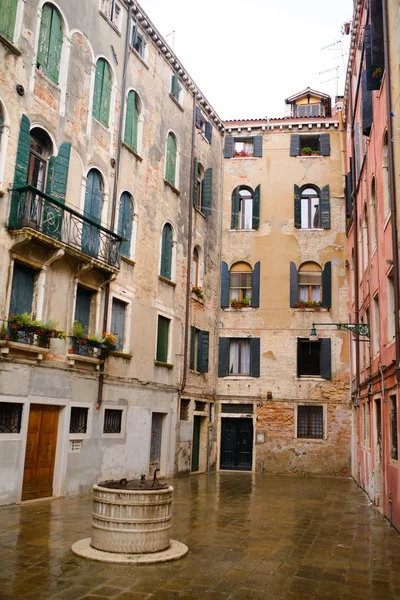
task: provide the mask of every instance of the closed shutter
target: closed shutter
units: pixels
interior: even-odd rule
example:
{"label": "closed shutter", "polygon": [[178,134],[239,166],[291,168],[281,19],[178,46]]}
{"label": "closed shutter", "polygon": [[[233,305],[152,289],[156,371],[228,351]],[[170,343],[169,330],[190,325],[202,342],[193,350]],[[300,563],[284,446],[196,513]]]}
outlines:
{"label": "closed shutter", "polygon": [[35,271],[28,267],[18,263],[14,263],[13,275],[9,311],[9,315],[20,315],[26,313],[32,314],[32,306],[34,285]]}
{"label": "closed shutter", "polygon": [[371,38],[371,54],[372,62],[378,66],[384,66],[384,40],[383,17],[383,11],[382,0],[370,0]]}
{"label": "closed shutter", "polygon": [[193,205],[197,207],[197,203],[198,183],[198,161],[196,157],[194,158],[193,177]]}
{"label": "closed shutter", "polygon": [[138,120],[139,116],[138,107],[138,98],[136,92],[133,92],[133,100],[132,123],[132,141],[131,146],[136,153],[138,149],[137,141],[138,139]]}
{"label": "closed shutter", "polygon": [[259,228],[260,220],[260,192],[261,188],[260,184],[254,189],[253,202],[252,227],[253,229],[257,229]]}
{"label": "closed shutter", "polygon": [[236,187],[232,194],[231,222],[231,229],[239,229],[239,218],[240,204],[239,187]]}
{"label": "closed shutter", "polygon": [[211,144],[212,140],[212,124],[209,122],[205,122],[205,129],[204,134],[207,141]]}
{"label": "closed shutter", "polygon": [[201,110],[200,108],[196,106],[195,113],[195,125],[198,130],[201,126]]}
{"label": "closed shutter", "polygon": [[205,172],[204,178],[202,184],[202,189],[201,208],[203,215],[210,215],[212,210],[212,168],[208,168]]}
{"label": "closed shutter", "polygon": [[252,291],[251,306],[258,308],[260,304],[260,260],[255,265],[253,270],[252,277]]}
{"label": "closed shutter", "polygon": [[[95,169],[91,169],[88,174],[85,195],[84,216],[89,218],[96,223],[100,225],[101,218],[103,191],[103,184],[101,174]],[[82,251],[96,258],[98,253],[100,242],[100,234],[99,229],[95,226],[84,223],[82,234]]]}
{"label": "closed shutter", "polygon": [[224,158],[228,159],[233,157],[234,149],[234,138],[231,136],[226,136],[225,139],[224,154]]}
{"label": "closed shutter", "polygon": [[38,47],[36,61],[38,68],[46,72],[47,66],[50,42],[51,24],[53,8],[49,4],[45,4],[42,9],[41,19],[40,26]]}
{"label": "closed shutter", "polygon": [[224,260],[221,265],[221,307],[224,308],[229,307],[229,293],[230,277],[228,265]]}
{"label": "closed shutter", "polygon": [[132,224],[133,220],[133,214],[132,201],[129,193],[125,192],[121,195],[120,202],[118,220],[118,234],[126,240],[121,243],[121,253],[123,256],[130,257],[131,251]]}
{"label": "closed shutter", "polygon": [[209,368],[209,331],[199,331],[198,342],[198,354],[197,367],[198,371],[203,373],[207,373]]}
{"label": "closed shutter", "polygon": [[321,377],[327,379],[331,379],[331,338],[325,338],[321,340]]}
{"label": "closed shutter", "polygon": [[156,360],[160,362],[167,363],[168,361],[168,348],[169,326],[170,320],[162,316],[158,316],[158,321],[157,344]]}
{"label": "closed shutter", "polygon": [[376,63],[373,61],[372,54],[371,31],[371,24],[365,25],[364,34],[365,55],[366,75],[366,86],[368,91],[379,90],[381,85],[381,77],[373,77],[375,69],[379,66],[383,68],[384,66],[384,59],[380,62]]}
{"label": "closed shutter", "polygon": [[134,107],[135,101],[134,92],[130,91],[127,98],[126,107],[125,128],[124,137],[124,141],[129,147],[133,147],[133,129]]}
{"label": "closed shutter", "polygon": [[350,170],[346,175],[345,184],[346,206],[346,217],[349,218],[351,217],[353,209],[352,194],[352,174]]}
{"label": "closed shutter", "polygon": [[357,180],[360,174],[360,137],[359,132],[360,128],[359,123],[356,123],[355,128],[355,142],[356,149],[355,147],[356,157],[356,172]]}
{"label": "closed shutter", "polygon": [[298,187],[295,183],[294,188],[294,227],[297,228],[301,228],[301,194],[299,186]]}
{"label": "closed shutter", "polygon": [[117,299],[113,298],[112,305],[111,332],[113,334],[117,336],[116,346],[118,350],[122,350],[124,346],[125,323],[126,305],[125,303]]}
{"label": "closed shutter", "polygon": [[228,376],[229,370],[229,338],[219,338],[219,352],[218,373],[218,377],[224,377]]}
{"label": "closed shutter", "polygon": [[250,341],[250,373],[252,377],[260,377],[260,338],[252,338]]}
{"label": "closed shutter", "polygon": [[298,301],[298,271],[295,263],[290,261],[290,307],[295,309],[295,305]]}
{"label": "closed shutter", "polygon": [[320,134],[320,152],[321,156],[330,156],[330,150],[331,152],[330,145],[330,134]]}
{"label": "closed shutter", "polygon": [[[22,115],[21,122],[18,144],[14,177],[14,187],[23,186],[27,185],[30,146],[30,121],[26,115]],[[9,220],[9,228],[16,228],[22,226],[22,215],[23,211],[18,211],[19,203],[25,201],[25,195],[21,196],[18,192],[14,191],[12,195]]]}
{"label": "closed shutter", "polygon": [[189,368],[193,370],[195,366],[195,342],[196,328],[193,326],[191,326],[190,331],[190,357]]}
{"label": "closed shutter", "polygon": [[321,227],[324,229],[330,229],[330,189],[328,184],[321,189],[320,201],[321,213]]}
{"label": "closed shutter", "polygon": [[174,74],[172,77],[171,90],[172,95],[173,95],[176,99],[179,94],[179,76],[178,74]]}
{"label": "closed shutter", "polygon": [[300,135],[298,134],[293,134],[291,135],[290,144],[290,156],[299,156],[300,154]]}
{"label": "closed shutter", "polygon": [[325,265],[322,274],[322,306],[326,308],[331,308],[331,278],[332,280],[331,271],[331,261],[328,261]]}
{"label": "closed shutter", "polygon": [[59,75],[61,52],[63,40],[63,33],[62,33],[60,17],[56,9],[52,8],[52,13],[50,35],[48,53],[48,59],[46,71],[47,76],[55,83],[58,84],[59,79]]}
{"label": "closed shutter", "polygon": [[111,83],[111,73],[109,64],[104,60],[104,69],[103,84],[101,92],[101,97],[100,114],[99,121],[108,128],[110,111],[111,93],[112,84]]}
{"label": "closed shutter", "polygon": [[102,90],[103,86],[104,72],[105,60],[100,58],[96,63],[95,80],[93,96],[93,100],[92,113],[95,118],[100,121],[101,101]]}
{"label": "closed shutter", "polygon": [[362,85],[361,107],[362,129],[363,135],[368,136],[370,134],[373,121],[373,106],[372,91],[367,90],[367,73],[365,69],[362,72],[361,87]]}
{"label": "closed shutter", "polygon": [[18,0],[0,0],[0,34],[4,35],[9,41],[13,42],[17,8]]}
{"label": "closed shutter", "polygon": [[166,224],[163,229],[162,244],[161,269],[161,275],[167,279],[171,279],[172,255],[172,229],[170,225]]}
{"label": "closed shutter", "polygon": [[254,157],[262,157],[263,155],[263,137],[261,136],[254,136],[253,141],[253,153]]}
{"label": "closed shutter", "polygon": [[91,291],[78,285],[76,295],[75,315],[73,320],[79,321],[84,327],[86,334],[88,333],[89,328],[90,316],[90,312],[92,293]]}
{"label": "closed shutter", "polygon": [[177,150],[176,147],[176,143],[173,135],[171,133],[168,135],[167,144],[166,171],[166,180],[173,185],[175,185],[176,167],[176,154]]}

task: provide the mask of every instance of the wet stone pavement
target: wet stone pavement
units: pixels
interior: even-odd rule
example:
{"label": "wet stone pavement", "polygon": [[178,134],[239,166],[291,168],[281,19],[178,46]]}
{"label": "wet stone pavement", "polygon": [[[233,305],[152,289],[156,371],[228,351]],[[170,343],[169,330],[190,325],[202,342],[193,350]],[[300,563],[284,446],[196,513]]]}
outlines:
{"label": "wet stone pavement", "polygon": [[0,509],[0,600],[26,599],[89,600],[191,599],[235,600],[368,599],[385,600],[400,598],[400,536],[389,528],[388,522],[371,506],[363,492],[350,479],[279,477],[226,473],[191,477],[171,482],[175,488],[173,511],[172,538],[188,544],[189,555],[177,562],[153,566],[111,565],[78,558],[69,549],[79,539],[90,537],[91,497],[39,501]]}

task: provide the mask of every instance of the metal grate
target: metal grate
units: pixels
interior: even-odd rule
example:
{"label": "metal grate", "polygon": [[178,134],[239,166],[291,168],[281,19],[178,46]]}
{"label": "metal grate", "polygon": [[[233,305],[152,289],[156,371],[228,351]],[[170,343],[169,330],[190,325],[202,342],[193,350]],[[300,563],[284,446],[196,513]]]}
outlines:
{"label": "metal grate", "polygon": [[103,433],[121,433],[122,419],[122,410],[116,409],[105,409]]}
{"label": "metal grate", "polygon": [[323,439],[324,435],[323,418],[323,406],[298,406],[297,421],[297,438],[319,439]]}
{"label": "metal grate", "polygon": [[0,402],[0,433],[20,433],[21,427],[22,414],[23,404],[17,403],[8,403]]}
{"label": "metal grate", "polygon": [[88,408],[76,407],[71,407],[70,428],[69,432],[74,434],[79,433],[86,433],[87,431]]}
{"label": "metal grate", "polygon": [[253,414],[253,404],[222,404],[222,413],[241,414]]}
{"label": "metal grate", "polygon": [[197,401],[195,403],[195,411],[202,412],[206,411],[207,410],[206,403],[207,402]]}
{"label": "metal grate", "polygon": [[180,410],[180,420],[183,421],[188,421],[189,419],[189,414],[190,400],[188,399],[181,399]]}
{"label": "metal grate", "polygon": [[73,453],[79,453],[81,452],[82,442],[81,440],[71,440],[70,451]]}
{"label": "metal grate", "polygon": [[390,396],[390,408],[391,430],[391,458],[398,461],[398,440],[397,425],[398,427],[397,420],[397,401],[396,396]]}

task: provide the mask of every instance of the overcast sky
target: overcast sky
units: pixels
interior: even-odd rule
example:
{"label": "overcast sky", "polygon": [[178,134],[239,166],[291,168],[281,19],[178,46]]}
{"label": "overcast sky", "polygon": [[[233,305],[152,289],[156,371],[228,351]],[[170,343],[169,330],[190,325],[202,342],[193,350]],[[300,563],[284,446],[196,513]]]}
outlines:
{"label": "overcast sky", "polygon": [[[270,117],[284,116],[284,99],[308,86],[331,95],[336,96],[336,72],[335,67],[339,67],[339,94],[343,94],[344,76],[344,67],[347,63],[347,50],[350,36],[341,36],[341,26],[352,18],[353,0],[337,0],[333,3],[326,0],[206,0],[196,2],[192,0],[138,0],[164,38],[175,29],[174,49],[180,60],[222,119]],[[321,49],[338,41],[342,43],[344,57],[340,43],[325,50]],[[170,35],[167,40],[172,47],[174,37]],[[324,73],[318,73],[329,69],[334,69]]]}

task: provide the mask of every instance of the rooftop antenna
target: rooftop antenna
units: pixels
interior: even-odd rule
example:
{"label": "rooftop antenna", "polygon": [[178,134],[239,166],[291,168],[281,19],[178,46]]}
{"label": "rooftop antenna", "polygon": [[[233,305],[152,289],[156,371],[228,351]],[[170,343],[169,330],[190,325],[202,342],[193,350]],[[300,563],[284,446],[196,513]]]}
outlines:
{"label": "rooftop antenna", "polygon": [[325,83],[331,81],[336,80],[336,94],[334,95],[338,96],[339,73],[339,66],[338,66],[319,72],[319,74],[327,73],[332,71],[336,71],[336,73],[335,77],[333,77],[327,80],[322,81],[319,83]]}
{"label": "rooftop antenna", "polygon": [[173,35],[172,44],[172,49],[174,52],[175,38],[175,30],[172,31],[164,37],[167,38],[171,35]]}

